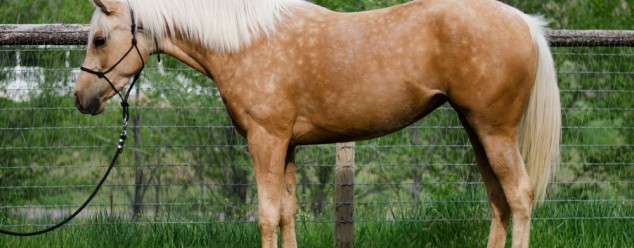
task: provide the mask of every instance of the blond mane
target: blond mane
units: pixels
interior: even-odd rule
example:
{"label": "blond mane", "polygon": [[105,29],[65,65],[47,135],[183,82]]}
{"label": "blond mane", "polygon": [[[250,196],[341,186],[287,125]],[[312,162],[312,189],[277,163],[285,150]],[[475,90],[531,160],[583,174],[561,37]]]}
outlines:
{"label": "blond mane", "polygon": [[[301,0],[189,0],[185,1],[161,0],[131,0],[122,2],[127,3],[134,12],[137,23],[143,26],[146,33],[156,38],[159,43],[164,39],[171,38],[177,34],[181,34],[187,39],[209,49],[233,52],[250,45],[252,40],[264,36],[269,37],[275,34],[276,28],[281,20],[288,15],[293,7],[305,6],[308,2]],[[91,35],[97,27],[107,32],[109,28],[103,11],[97,10],[93,16]]]}

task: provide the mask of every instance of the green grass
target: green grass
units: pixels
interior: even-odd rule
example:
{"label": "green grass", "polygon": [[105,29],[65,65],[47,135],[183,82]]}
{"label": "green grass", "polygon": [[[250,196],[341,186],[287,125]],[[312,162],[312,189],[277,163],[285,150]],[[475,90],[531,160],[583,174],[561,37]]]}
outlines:
{"label": "green grass", "polygon": [[[68,226],[44,235],[33,237],[18,237],[0,236],[0,243],[4,247],[259,247],[260,237],[256,223],[204,223],[204,220],[185,220],[191,224],[170,224],[166,223],[150,224],[135,223],[123,218],[102,215],[86,220],[73,220],[74,225]],[[401,216],[401,222],[355,222],[355,246],[363,247],[484,247],[487,241],[489,222],[484,216],[488,215],[486,204],[477,204],[467,207],[450,204],[435,204],[420,207],[414,214]],[[548,204],[536,210],[532,224],[531,245],[535,247],[633,247],[634,219],[628,218],[618,219],[601,217],[634,216],[634,208],[631,202],[621,203],[566,203]],[[333,247],[333,223],[305,222],[298,221],[296,227],[299,247]],[[359,220],[372,214],[359,212]],[[431,219],[443,219],[446,221],[425,221]],[[454,220],[465,218],[471,220]],[[167,222],[177,220],[161,220]]]}
{"label": "green grass", "polygon": [[[90,224],[64,227],[51,233],[35,237],[0,237],[0,242],[6,247],[259,247],[260,238],[257,225],[253,223],[243,224],[154,224],[148,225],[124,223],[116,224]],[[355,229],[355,246],[363,247],[485,247],[489,223],[485,220],[464,222],[419,222],[397,223],[357,223]],[[544,221],[533,221],[531,244],[536,247],[632,247],[632,220],[578,220]],[[332,247],[332,225],[327,223],[312,223],[304,225],[300,224],[297,231],[299,247]]]}

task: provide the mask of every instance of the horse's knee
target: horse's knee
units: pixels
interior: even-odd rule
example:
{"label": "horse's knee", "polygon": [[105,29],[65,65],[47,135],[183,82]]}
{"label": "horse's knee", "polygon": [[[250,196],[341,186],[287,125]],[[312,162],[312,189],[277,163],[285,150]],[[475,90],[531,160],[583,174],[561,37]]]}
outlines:
{"label": "horse's knee", "polygon": [[279,218],[268,218],[260,216],[259,222],[259,226],[261,233],[263,237],[266,235],[277,234],[277,231],[280,223]]}

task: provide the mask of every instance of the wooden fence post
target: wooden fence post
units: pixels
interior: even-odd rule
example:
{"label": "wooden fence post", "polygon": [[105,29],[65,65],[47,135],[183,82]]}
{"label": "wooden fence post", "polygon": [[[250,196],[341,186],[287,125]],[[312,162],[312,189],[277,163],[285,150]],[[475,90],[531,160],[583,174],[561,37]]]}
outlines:
{"label": "wooden fence post", "polygon": [[346,143],[336,143],[336,164],[335,187],[335,217],[334,240],[334,247],[345,248],[354,247],[354,200],[355,152],[355,142],[348,142]]}

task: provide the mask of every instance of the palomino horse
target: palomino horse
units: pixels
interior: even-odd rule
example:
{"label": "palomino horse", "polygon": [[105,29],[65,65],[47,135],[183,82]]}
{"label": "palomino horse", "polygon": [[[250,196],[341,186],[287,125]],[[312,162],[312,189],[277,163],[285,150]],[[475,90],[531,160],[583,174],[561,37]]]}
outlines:
{"label": "palomino horse", "polygon": [[[492,209],[492,219],[488,247],[504,247],[509,221],[513,217],[512,247],[528,247],[532,204],[543,200],[551,172],[558,160],[561,117],[558,91],[552,57],[542,31],[543,21],[493,0],[420,0],[378,10],[355,13],[336,13],[302,0],[194,0],[182,1],[160,0],[92,0],[98,8],[93,16],[86,57],[75,89],[76,105],[81,112],[95,115],[103,111],[104,102],[124,88],[132,76],[139,72],[148,56],[160,52],[171,55],[214,80],[236,128],[247,138],[255,169],[258,193],[259,224],[263,247],[277,247],[278,227],[281,231],[283,247],[296,247],[294,219],[296,209],[295,190],[295,146],[366,139],[389,134],[418,120],[447,101],[455,109],[471,141]],[[129,42],[134,36],[136,40],[133,53]]]}

